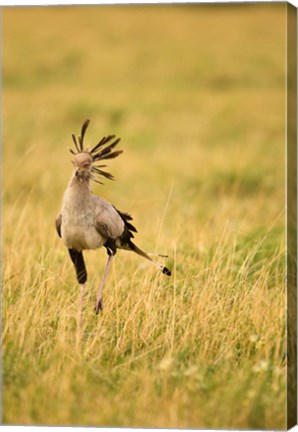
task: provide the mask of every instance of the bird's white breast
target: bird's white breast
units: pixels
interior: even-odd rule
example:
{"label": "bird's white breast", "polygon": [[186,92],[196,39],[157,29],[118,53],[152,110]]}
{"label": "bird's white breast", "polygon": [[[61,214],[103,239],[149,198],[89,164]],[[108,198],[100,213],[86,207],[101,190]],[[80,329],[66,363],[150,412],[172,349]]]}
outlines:
{"label": "bird's white breast", "polygon": [[79,251],[86,249],[96,249],[102,246],[107,239],[100,235],[95,226],[95,213],[93,204],[89,194],[82,194],[72,188],[68,188],[65,193],[61,210],[62,220],[61,233],[62,239],[66,247],[75,249]]}

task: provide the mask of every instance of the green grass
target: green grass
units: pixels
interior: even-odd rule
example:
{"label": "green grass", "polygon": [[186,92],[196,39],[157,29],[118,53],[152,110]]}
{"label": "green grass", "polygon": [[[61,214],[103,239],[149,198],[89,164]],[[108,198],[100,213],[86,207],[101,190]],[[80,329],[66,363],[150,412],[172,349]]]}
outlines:
{"label": "green grass", "polygon": [[[25,424],[199,428],[231,428],[284,429],[286,425],[286,372],[284,223],[285,213],[284,106],[285,4],[261,5],[141,6],[34,8],[16,8],[3,10],[3,219],[3,420],[5,424]],[[137,256],[121,251],[117,254],[104,293],[104,312],[96,317],[93,311],[96,293],[106,262],[105,250],[85,253],[89,279],[85,298],[83,332],[78,331],[79,290],[67,251],[55,233],[54,223],[72,167],[67,149],[71,144],[71,132],[78,133],[85,118],[92,118],[86,139],[90,145],[107,133],[121,135],[124,154],[108,165],[118,180],[93,189],[124,211],[131,212],[138,230],[137,243],[144,249],[170,255],[167,264],[173,271],[172,278],[166,278]]]}

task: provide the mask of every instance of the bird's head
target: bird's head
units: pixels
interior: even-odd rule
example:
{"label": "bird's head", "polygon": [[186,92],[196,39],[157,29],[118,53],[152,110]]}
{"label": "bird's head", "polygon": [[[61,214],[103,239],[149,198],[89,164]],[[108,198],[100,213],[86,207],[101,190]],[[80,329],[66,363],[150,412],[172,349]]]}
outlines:
{"label": "bird's head", "polygon": [[123,152],[123,150],[113,151],[114,147],[120,142],[120,138],[115,139],[115,135],[108,135],[107,137],[103,137],[96,145],[89,150],[84,148],[84,138],[86,130],[91,120],[87,120],[82,124],[81,134],[77,140],[74,134],[72,134],[73,141],[75,146],[75,150],[69,149],[74,156],[73,163],[75,170],[75,175],[81,178],[89,178],[98,183],[102,184],[102,182],[98,180],[98,177],[104,177],[112,180],[114,179],[113,175],[101,169],[107,165],[98,165],[99,161],[115,158]]}
{"label": "bird's head", "polygon": [[74,166],[76,176],[83,177],[90,177],[92,168],[92,159],[91,155],[87,152],[83,151],[84,152],[77,153],[74,157],[73,161],[72,162]]}

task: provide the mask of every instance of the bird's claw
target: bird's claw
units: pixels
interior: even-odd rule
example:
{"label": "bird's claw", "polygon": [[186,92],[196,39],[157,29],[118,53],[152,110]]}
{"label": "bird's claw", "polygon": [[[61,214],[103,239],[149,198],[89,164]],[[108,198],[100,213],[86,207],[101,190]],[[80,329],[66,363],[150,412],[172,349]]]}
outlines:
{"label": "bird's claw", "polygon": [[95,311],[96,315],[100,312],[98,311],[103,309],[102,299],[98,300],[95,307]]}

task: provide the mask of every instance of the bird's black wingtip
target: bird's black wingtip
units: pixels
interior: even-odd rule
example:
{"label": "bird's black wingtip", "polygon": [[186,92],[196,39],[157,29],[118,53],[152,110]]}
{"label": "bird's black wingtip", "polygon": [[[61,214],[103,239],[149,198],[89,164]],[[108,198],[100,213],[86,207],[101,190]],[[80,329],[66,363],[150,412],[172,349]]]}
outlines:
{"label": "bird's black wingtip", "polygon": [[167,267],[163,267],[162,272],[164,274],[168,276],[171,276],[172,273],[171,272]]}

